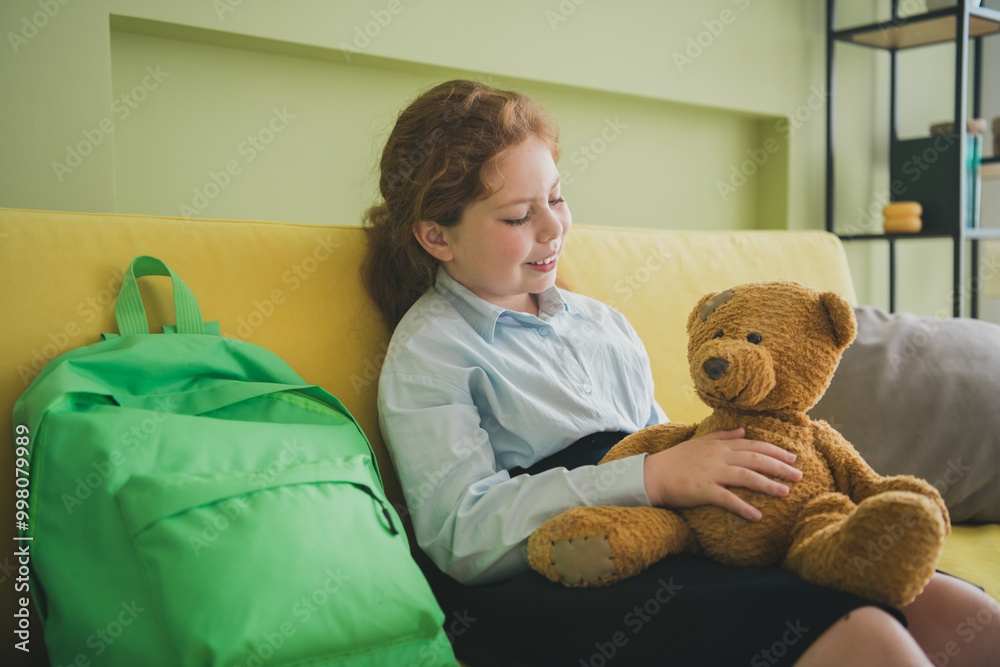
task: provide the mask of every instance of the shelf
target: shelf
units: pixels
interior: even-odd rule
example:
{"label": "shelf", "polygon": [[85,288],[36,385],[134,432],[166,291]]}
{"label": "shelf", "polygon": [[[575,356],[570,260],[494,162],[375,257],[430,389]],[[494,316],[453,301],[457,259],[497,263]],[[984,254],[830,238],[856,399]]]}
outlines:
{"label": "shelf", "polygon": [[985,180],[1000,179],[1000,157],[991,157],[989,158],[983,158],[980,165],[980,179]]}
{"label": "shelf", "polygon": [[[860,241],[883,240],[888,241],[904,239],[910,240],[915,239],[952,239],[952,234],[936,233],[926,233],[918,232],[914,233],[876,234],[836,234],[841,241]],[[966,228],[961,235],[967,240],[1000,239],[1000,228],[994,229],[980,229]]]}
{"label": "shelf", "polygon": [[[1000,156],[980,157],[982,149],[977,143],[971,150],[959,139],[971,136],[964,127],[951,134],[942,146],[940,136],[899,139],[897,133],[898,51],[927,45],[952,43],[955,53],[953,84],[955,127],[969,116],[980,117],[983,73],[982,38],[1000,34],[1000,10],[971,6],[975,0],[960,0],[953,6],[904,17],[899,17],[900,0],[891,0],[890,20],[842,29],[836,29],[836,0],[826,0],[827,88],[830,92],[826,113],[826,229],[845,241],[886,241],[888,248],[889,270],[889,311],[895,311],[897,240],[946,239],[951,241],[952,263],[953,316],[963,316],[967,304],[971,318],[978,317],[979,282],[968,280],[970,263],[975,268],[980,263],[980,240],[1000,240],[1000,228],[992,224],[985,228],[964,226],[967,220],[979,221],[976,214],[980,204],[976,198],[982,180],[1000,177]],[[889,53],[890,76],[889,91],[889,174],[893,201],[913,200],[921,203],[923,229],[917,233],[874,233],[840,234],[835,230],[834,181],[835,55],[837,42],[884,50]],[[975,159],[979,159],[978,180],[969,167]]]}
{"label": "shelf", "polygon": [[963,236],[968,239],[982,240],[983,239],[1000,239],[1000,228],[979,228],[977,229],[969,229],[965,230]]}
{"label": "shelf", "polygon": [[[953,7],[908,17],[836,31],[831,34],[835,40],[876,48],[891,50],[899,50],[940,43],[954,41],[956,36],[957,9]],[[979,7],[969,9],[969,34],[971,38],[1000,33],[1000,11]]]}
{"label": "shelf", "polygon": [[950,234],[935,233],[931,234],[916,232],[918,233],[906,233],[886,234],[882,233],[864,234],[837,234],[838,238],[844,241],[895,240],[902,239],[947,239],[952,238]]}

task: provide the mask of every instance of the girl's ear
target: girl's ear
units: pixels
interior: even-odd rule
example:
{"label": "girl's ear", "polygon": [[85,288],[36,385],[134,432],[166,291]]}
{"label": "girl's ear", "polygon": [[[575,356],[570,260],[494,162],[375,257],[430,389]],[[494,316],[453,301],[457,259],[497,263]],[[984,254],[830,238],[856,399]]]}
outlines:
{"label": "girl's ear", "polygon": [[413,233],[418,242],[431,256],[442,262],[446,262],[452,260],[454,256],[447,242],[442,228],[438,223],[428,220],[418,220],[413,227]]}

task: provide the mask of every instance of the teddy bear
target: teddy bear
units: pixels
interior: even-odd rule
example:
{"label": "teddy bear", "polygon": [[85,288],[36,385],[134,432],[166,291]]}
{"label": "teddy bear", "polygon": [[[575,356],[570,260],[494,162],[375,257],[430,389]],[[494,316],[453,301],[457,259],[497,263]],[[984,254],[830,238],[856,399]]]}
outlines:
{"label": "teddy bear", "polygon": [[950,527],[947,508],[933,485],[911,476],[880,476],[867,464],[849,442],[827,422],[812,420],[806,413],[826,391],[844,350],[856,336],[856,320],[850,304],[836,293],[818,291],[794,281],[779,280],[744,284],[702,297],[687,319],[688,361],[698,397],[714,411],[705,419],[693,425],[670,423],[645,428],[624,438],[608,452],[599,465],[637,454],[652,454],[708,433],[744,428],[748,439],[771,443],[797,455],[794,465],[804,473],[799,483],[787,482],[790,492],[781,498],[734,487],[729,489],[762,511],[762,520],[748,521],[715,505],[670,510],[658,507],[574,507],[545,522],[528,537],[527,552],[532,569],[565,586],[604,586],[636,574],[668,555],[687,551],[733,566],[776,565],[807,581],[899,607],[913,600],[931,578]]}

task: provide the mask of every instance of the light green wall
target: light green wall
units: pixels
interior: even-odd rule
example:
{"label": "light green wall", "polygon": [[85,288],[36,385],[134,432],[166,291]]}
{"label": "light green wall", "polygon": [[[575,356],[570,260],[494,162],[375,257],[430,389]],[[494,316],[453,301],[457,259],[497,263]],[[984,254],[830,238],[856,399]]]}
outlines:
{"label": "light green wall", "polygon": [[[774,126],[780,119],[630,95],[424,65],[416,68],[404,61],[340,51],[302,51],[292,45],[246,40],[239,46],[218,46],[218,33],[186,31],[183,41],[172,28],[144,22],[115,20],[111,30],[112,94],[122,111],[133,93],[140,97],[135,113],[115,131],[115,198],[118,211],[199,217],[260,218],[320,223],[358,224],[365,208],[377,198],[374,164],[399,108],[420,89],[454,76],[475,77],[531,94],[553,112],[561,131],[563,188],[579,221],[616,226],[697,225],[719,229],[785,226],[788,162],[757,149],[761,126]],[[763,165],[749,164],[752,177],[722,198],[715,183],[755,151]],[[781,154],[776,137],[768,144]]]}
{"label": "light green wall", "polygon": [[[365,103],[378,103],[384,122],[418,90],[446,72],[465,72],[499,82],[510,81],[550,102],[562,123],[566,158],[601,136],[605,121],[620,116],[629,129],[584,171],[578,167],[577,206],[588,223],[686,227],[817,226],[822,174],[804,168],[807,147],[816,145],[823,126],[817,113],[774,158],[726,200],[718,191],[770,127],[805,104],[822,71],[814,39],[822,25],[822,9],[795,2],[720,1],[709,3],[534,1],[476,3],[457,0],[341,2],[301,1],[272,2],[178,0],[174,2],[15,0],[0,4],[0,25],[14,37],[0,51],[0,85],[18,95],[5,95],[0,110],[7,138],[0,173],[0,205],[36,208],[175,212],[185,196],[239,148],[239,131],[260,128],[275,101],[294,100],[307,105],[268,157],[273,167],[243,172],[204,213],[319,221],[318,207],[302,203],[302,192],[324,192],[331,202],[330,221],[348,222],[372,174],[352,163],[329,170],[336,131],[308,114],[337,99],[336,86],[316,87],[324,81],[364,80]],[[228,47],[206,44],[177,47],[178,28],[167,41],[125,35],[120,21],[112,32],[111,14],[261,39],[234,39]],[[127,118],[111,102],[142,81],[146,57],[167,57],[177,70],[163,80]],[[374,155],[379,117],[368,114],[338,136]],[[55,173],[52,163],[67,161],[67,146],[88,145],[87,132],[103,141],[69,173]],[[296,179],[273,158],[285,150],[303,157]],[[263,39],[317,48],[290,54],[270,52]],[[223,206],[274,189],[279,184],[287,193],[249,205]],[[211,131],[205,120],[228,117],[230,126]],[[601,176],[631,174],[607,186]],[[180,128],[180,141],[173,141],[164,127]],[[114,124],[114,134],[100,132],[101,122]],[[159,140],[149,140],[161,120]]]}
{"label": "light green wall", "polygon": [[[0,133],[0,206],[180,215],[182,203],[197,209],[194,188],[225,182],[197,215],[353,224],[374,195],[375,160],[395,112],[420,90],[448,76],[470,76],[521,89],[548,104],[561,124],[564,172],[573,172],[568,191],[577,223],[684,228],[822,227],[824,131],[824,3],[817,0],[716,0],[698,3],[674,1],[524,0],[496,3],[455,0],[372,0],[348,2],[317,0],[163,0],[6,0],[0,4]],[[870,121],[883,111],[884,69],[870,50],[858,49],[839,65],[860,86],[850,92],[852,109],[840,119],[838,210],[849,218],[854,207],[871,201],[884,175],[884,131]],[[861,300],[879,304],[885,285],[884,257],[874,248],[849,249]],[[271,122],[288,124],[250,163],[246,137],[263,133]],[[854,1],[841,14],[854,23],[872,19],[871,3]],[[67,172],[52,165],[67,162],[67,146],[94,149]],[[625,128],[591,160],[584,147],[600,148],[609,122]],[[749,161],[766,147],[776,147],[761,167]],[[143,100],[128,108],[126,98],[136,88]],[[228,181],[221,174],[228,163],[237,172]],[[295,116],[274,120],[275,108]],[[739,168],[753,174],[742,184]]]}

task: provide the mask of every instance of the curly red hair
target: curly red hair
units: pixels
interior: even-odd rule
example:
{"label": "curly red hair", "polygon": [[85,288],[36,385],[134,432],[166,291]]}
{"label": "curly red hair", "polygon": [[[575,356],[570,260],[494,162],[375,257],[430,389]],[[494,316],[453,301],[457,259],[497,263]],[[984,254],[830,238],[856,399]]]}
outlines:
{"label": "curly red hair", "polygon": [[545,108],[524,95],[468,80],[453,80],[437,85],[422,94],[400,113],[381,155],[379,187],[383,201],[366,210],[363,223],[368,239],[368,248],[362,271],[365,287],[392,330],[410,307],[433,284],[438,262],[421,247],[412,233],[417,220],[431,220],[445,227],[458,224],[467,205],[491,195],[488,169],[493,168],[500,157],[532,136],[543,138],[558,161],[558,130]]}

